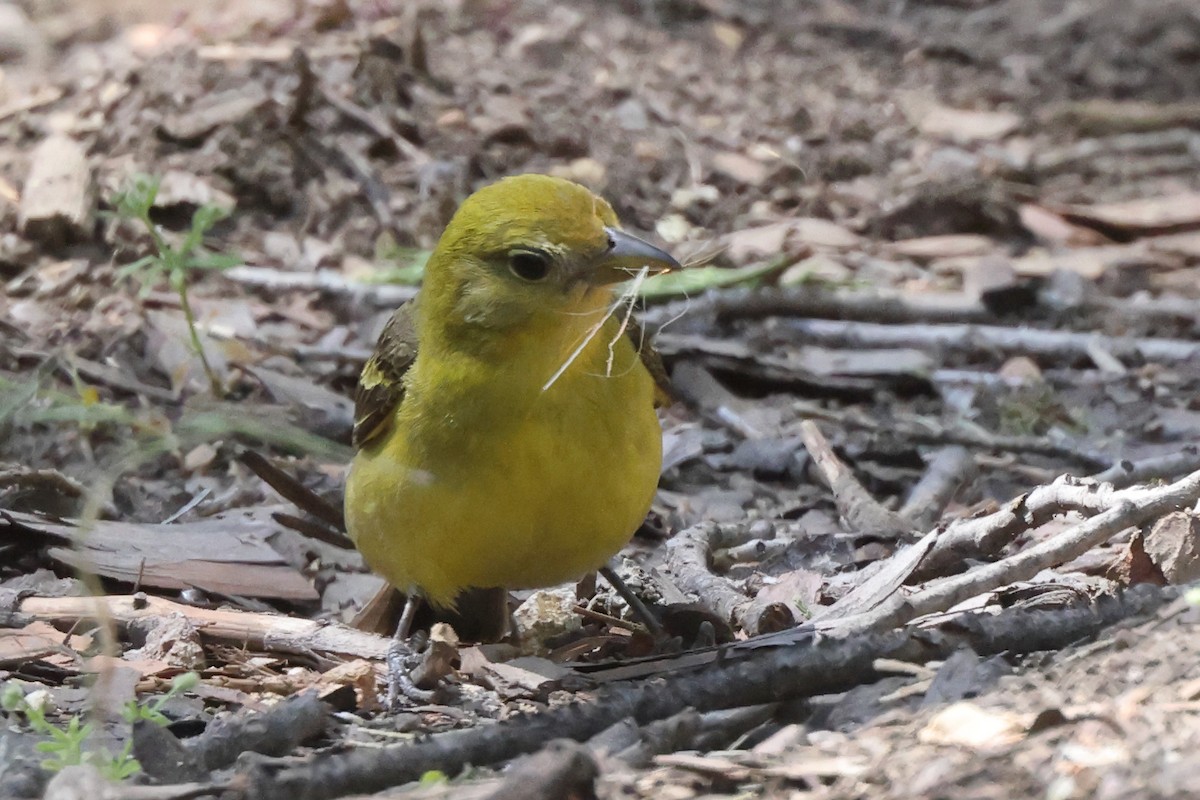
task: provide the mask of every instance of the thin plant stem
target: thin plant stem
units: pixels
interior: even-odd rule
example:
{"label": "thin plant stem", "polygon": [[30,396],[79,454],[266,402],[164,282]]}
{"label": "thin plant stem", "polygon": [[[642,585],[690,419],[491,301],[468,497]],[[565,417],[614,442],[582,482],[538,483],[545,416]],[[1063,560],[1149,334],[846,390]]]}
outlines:
{"label": "thin plant stem", "polygon": [[177,291],[188,329],[192,345],[200,360],[203,368],[209,380],[211,389],[215,397],[223,396],[224,390],[219,378],[211,364],[208,358],[199,335],[194,314],[188,297],[186,277],[181,273],[177,273],[175,281]]}

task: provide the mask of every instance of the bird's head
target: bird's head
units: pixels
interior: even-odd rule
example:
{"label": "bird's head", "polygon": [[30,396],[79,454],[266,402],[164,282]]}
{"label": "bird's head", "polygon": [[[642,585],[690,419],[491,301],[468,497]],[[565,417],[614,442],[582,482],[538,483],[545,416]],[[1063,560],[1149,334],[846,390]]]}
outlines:
{"label": "bird's head", "polygon": [[470,336],[471,329],[503,331],[523,326],[531,327],[569,315],[584,316],[604,309],[611,300],[614,285],[630,279],[645,266],[652,275],[680,266],[669,254],[621,230],[611,205],[577,183],[544,175],[528,174],[506,178],[477,191],[463,202],[444,232],[427,265],[422,295],[423,316],[437,325]]}

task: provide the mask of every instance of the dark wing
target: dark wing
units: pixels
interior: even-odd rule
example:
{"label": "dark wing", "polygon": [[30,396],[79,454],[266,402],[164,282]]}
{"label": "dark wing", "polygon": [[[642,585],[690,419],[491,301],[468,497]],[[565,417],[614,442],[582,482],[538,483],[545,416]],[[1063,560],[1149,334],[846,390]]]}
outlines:
{"label": "dark wing", "polygon": [[388,431],[395,410],[403,399],[405,373],[415,359],[417,351],[417,337],[413,321],[413,300],[397,309],[384,327],[373,353],[361,371],[355,397],[355,415],[352,441],[355,447],[359,449]]}
{"label": "dark wing", "polygon": [[648,340],[639,323],[631,316],[627,322],[626,332],[639,356],[644,366],[650,374],[656,384],[655,401],[655,407],[660,408],[670,405],[674,400],[670,379],[661,356]]}

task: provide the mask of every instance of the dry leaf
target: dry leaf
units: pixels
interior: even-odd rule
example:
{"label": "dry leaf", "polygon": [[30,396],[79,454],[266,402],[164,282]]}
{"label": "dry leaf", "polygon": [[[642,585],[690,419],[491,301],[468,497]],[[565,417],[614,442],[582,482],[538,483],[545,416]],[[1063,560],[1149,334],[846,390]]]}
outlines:
{"label": "dry leaf", "polygon": [[1068,246],[1091,246],[1103,244],[1109,241],[1103,234],[1092,229],[1073,224],[1049,209],[1033,204],[1022,204],[1018,210],[1018,216],[1023,226],[1038,239],[1045,244]]}
{"label": "dry leaf", "polygon": [[986,709],[970,702],[959,702],[947,707],[936,713],[918,734],[919,741],[932,744],[958,745],[974,749],[988,749],[1006,746],[1022,740],[1029,725],[1027,716],[995,709]]}
{"label": "dry leaf", "polygon": [[1008,359],[996,373],[1001,377],[1026,383],[1036,382],[1043,380],[1043,374],[1035,361],[1025,356],[1018,356]]}
{"label": "dry leaf", "polygon": [[1173,195],[1145,198],[1122,202],[1084,206],[1065,206],[1059,210],[1069,217],[1134,233],[1166,232],[1170,230],[1200,227],[1200,193],[1181,193]]}
{"label": "dry leaf", "polygon": [[988,237],[975,234],[945,234],[897,241],[887,245],[887,250],[897,255],[921,261],[943,258],[975,256],[984,255],[996,250],[996,243]]}
{"label": "dry leaf", "polygon": [[1011,112],[966,110],[938,106],[926,111],[916,121],[917,127],[924,133],[945,138],[957,142],[988,141],[999,140],[1018,129],[1022,121],[1021,117]]}
{"label": "dry leaf", "polygon": [[765,180],[769,172],[767,167],[758,161],[740,153],[732,152],[726,152],[713,155],[712,162],[714,170],[740,183],[755,186],[762,184]]}
{"label": "dry leaf", "polygon": [[1152,250],[1178,255],[1191,259],[1200,259],[1200,231],[1193,231],[1152,237],[1144,239],[1141,242]]}

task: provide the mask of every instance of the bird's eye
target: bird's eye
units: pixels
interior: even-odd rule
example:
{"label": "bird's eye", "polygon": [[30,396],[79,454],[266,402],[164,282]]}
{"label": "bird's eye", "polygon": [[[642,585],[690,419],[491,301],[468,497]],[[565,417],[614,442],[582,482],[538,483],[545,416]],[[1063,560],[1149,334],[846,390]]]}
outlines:
{"label": "bird's eye", "polygon": [[509,267],[514,275],[528,281],[539,281],[545,279],[550,274],[551,264],[549,256],[544,253],[523,250],[510,253],[509,258]]}

